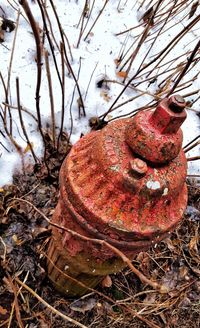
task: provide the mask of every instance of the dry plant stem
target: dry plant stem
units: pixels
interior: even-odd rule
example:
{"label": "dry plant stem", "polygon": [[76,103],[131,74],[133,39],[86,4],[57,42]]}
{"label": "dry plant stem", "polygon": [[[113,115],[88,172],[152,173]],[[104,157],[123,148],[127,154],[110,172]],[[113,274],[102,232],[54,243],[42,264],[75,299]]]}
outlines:
{"label": "dry plant stem", "polygon": [[97,62],[94,68],[90,77],[90,78],[86,91],[84,98],[84,102],[86,100],[89,88],[93,77],[95,71],[98,65],[98,62]]}
{"label": "dry plant stem", "polygon": [[[48,17],[47,14],[46,8],[43,6],[42,5],[40,0],[38,0],[38,5],[39,5],[42,17],[45,30],[45,31],[49,44],[53,58],[53,59],[57,74],[61,87],[62,89],[62,84],[61,77],[59,71],[57,62],[54,50],[54,47],[50,37],[48,28],[46,22],[45,15],[46,14],[47,19]],[[51,30],[51,34],[53,35],[51,25],[49,18],[48,20],[49,21],[49,25]],[[59,48],[59,47],[56,42],[57,47]],[[45,14],[44,13],[45,11]]]}
{"label": "dry plant stem", "polygon": [[52,0],[49,0],[55,16],[59,29],[63,45],[64,50],[65,58],[69,72],[72,76],[76,84],[79,95],[80,100],[83,112],[83,115],[86,116],[86,114],[83,99],[81,93],[80,88],[73,70],[71,65],[68,59],[68,57],[66,51],[64,39],[62,26],[61,25],[57,12],[55,8],[55,6]]}
{"label": "dry plant stem", "polygon": [[41,82],[42,68],[41,70],[42,62],[42,48],[39,31],[36,22],[28,4],[27,0],[19,0],[20,5],[22,6],[28,18],[34,35],[36,45],[37,71],[37,76],[36,95],[36,99],[35,97],[36,103],[36,108],[38,120],[38,127],[40,132],[43,139],[44,141],[44,135],[43,135],[41,119],[40,108],[40,90]]}
{"label": "dry plant stem", "polygon": [[[177,87],[176,92],[178,92],[183,89],[188,88],[193,85],[194,81],[197,80],[199,72],[197,74],[190,79],[180,84],[178,88]],[[187,73],[193,69],[194,70],[194,66],[196,65],[192,65],[193,67],[190,67],[187,72]]]}
{"label": "dry plant stem", "polygon": [[3,261],[4,264],[6,261],[7,248],[6,244],[1,236],[0,237],[0,242],[2,243],[4,250],[2,257]]}
{"label": "dry plant stem", "polygon": [[[53,261],[43,252],[42,253],[51,263],[63,276],[79,285],[80,286],[86,288],[87,288],[87,290],[96,294],[110,302],[114,305],[118,305],[122,310],[129,313],[134,317],[136,317],[147,324],[150,327],[155,328],[159,328],[159,327],[150,321],[143,317],[138,314],[138,313],[128,306],[124,304],[120,304],[108,296],[94,289],[87,286],[83,283],[76,279],[68,275],[57,267]],[[147,291],[142,292],[145,294]]]}
{"label": "dry plant stem", "polygon": [[[131,101],[132,101],[138,97],[142,96],[141,95],[142,94],[146,94],[152,97],[157,99],[158,101],[159,99],[160,98],[156,95],[154,95],[147,91],[141,90],[140,89],[135,87],[135,86],[128,85],[129,88],[135,91],[140,92],[140,95],[136,96],[131,98],[124,102],[114,107],[110,110],[109,111],[109,113],[113,112],[116,109],[122,106]],[[120,82],[113,80],[105,80],[105,82],[112,83],[116,83],[122,85],[124,84],[121,82]],[[104,119],[108,113],[108,112],[106,113],[105,113],[99,116],[99,118],[103,118]],[[131,112],[132,114],[132,110],[128,115],[122,115],[118,117],[124,117],[130,115]],[[107,121],[110,122],[110,121],[111,120]]]}
{"label": "dry plant stem", "polygon": [[66,40],[68,46],[69,52],[71,59],[72,63],[73,61],[73,57],[70,44],[66,34],[63,30],[63,35],[65,40]]}
{"label": "dry plant stem", "polygon": [[[180,88],[178,88],[177,87],[176,92],[179,93],[183,90],[187,89],[193,85],[193,83],[188,84],[190,85],[186,85]],[[167,95],[166,94],[166,96],[167,96]]]}
{"label": "dry plant stem", "polygon": [[[193,91],[182,95],[183,98],[186,98],[199,93],[199,89]],[[186,108],[195,112],[199,113],[200,112],[195,110],[195,109],[188,107]]]}
{"label": "dry plant stem", "polygon": [[[60,51],[59,44],[57,42],[55,37],[54,36],[54,35],[51,23],[44,1],[40,0],[36,0],[39,1],[40,1],[42,6],[43,6],[43,9],[46,16],[48,20],[52,36],[54,41],[56,45],[58,50]],[[67,36],[62,28],[61,27],[62,31],[62,36],[63,36],[62,40],[64,43],[64,39],[65,39],[67,43],[70,56],[72,61],[73,61],[73,58],[70,45],[69,41],[67,37]],[[60,26],[59,29],[60,31]],[[55,12],[54,13],[55,15]],[[59,18],[58,19],[59,21]]]}
{"label": "dry plant stem", "polygon": [[55,223],[51,222],[43,212],[38,209],[30,202],[26,200],[19,198],[14,198],[10,200],[14,202],[16,201],[23,202],[29,205],[30,206],[38,213],[51,225],[59,229],[66,231],[72,235],[73,236],[78,238],[82,240],[94,242],[96,244],[103,245],[107,247],[111,250],[119,257],[123,260],[123,261],[132,271],[141,281],[141,282],[149,285],[153,288],[161,292],[162,293],[167,293],[168,291],[166,287],[150,280],[134,267],[130,260],[124,253],[104,240],[96,239],[87,237],[80,234],[74,231],[63,226],[61,226]]}
{"label": "dry plant stem", "polygon": [[165,71],[167,72],[165,73],[173,71],[171,72],[173,73],[170,73],[167,77],[165,76],[163,80],[158,84],[158,88],[162,88],[164,86],[162,85],[167,85],[169,81],[170,83],[173,78],[174,77],[178,74],[181,69],[181,68],[183,65],[183,63],[179,63],[181,64],[177,65],[177,67],[174,67],[169,70]]}
{"label": "dry plant stem", "polygon": [[[165,56],[169,53],[176,43],[178,43],[183,36],[200,20],[200,15],[199,15],[196,17],[185,27],[170,41],[170,43],[165,46],[151,61],[139,70],[136,71],[135,77],[142,71],[144,70],[155,62],[159,59],[160,59],[159,62],[156,65],[156,67],[160,64],[163,59],[163,58],[161,59],[160,58],[164,53],[165,55]],[[151,72],[154,71],[155,67],[154,67]]]}
{"label": "dry plant stem", "polygon": [[[15,302],[13,302],[11,310],[9,319],[7,320],[8,324],[7,328],[9,328],[12,321],[12,317],[14,312]],[[23,282],[25,283],[27,281],[29,273],[29,270],[26,274],[26,275]],[[20,294],[22,287],[20,287],[16,293],[16,297],[17,296]],[[1,328],[1,324],[0,326]]]}
{"label": "dry plant stem", "polygon": [[143,0],[138,8],[138,12],[139,11],[141,7],[142,8],[144,4],[146,1],[147,0]]}
{"label": "dry plant stem", "polygon": [[61,117],[61,123],[60,130],[57,141],[57,151],[59,148],[60,139],[62,136],[63,128],[64,124],[65,106],[65,73],[64,56],[64,45],[61,41],[60,46],[61,61],[62,71],[62,82],[61,86],[62,94]]}
{"label": "dry plant stem", "polygon": [[[146,94],[150,96],[155,99],[158,99],[159,101],[159,97],[156,96],[158,95],[153,95],[146,91],[141,90],[137,88],[134,88],[130,86],[130,88],[134,90],[135,91],[141,92],[140,93],[140,94],[130,98],[122,103],[121,103],[114,107],[112,109],[109,113],[109,114],[115,110],[138,98],[141,96],[146,95]],[[113,83],[121,84],[120,82],[111,80],[105,80],[105,81]],[[135,112],[141,109],[141,108],[137,109],[135,111],[131,111],[128,115],[131,113]],[[102,116],[99,116],[100,119],[103,115],[100,115]],[[147,106],[144,107],[147,108]],[[121,116],[124,117],[124,115]],[[110,122],[110,121],[111,120],[107,121]],[[143,106],[142,108],[144,108]]]}
{"label": "dry plant stem", "polygon": [[[150,29],[151,29],[152,25],[153,19],[159,7],[163,0],[159,0],[156,7],[153,11],[148,23],[139,41],[137,46],[132,55],[131,58],[129,65],[126,71],[127,77],[129,73],[132,66],[133,62],[137,55],[148,34]],[[124,81],[124,83],[126,79],[125,77]],[[141,65],[139,68],[140,69]]]}
{"label": "dry plant stem", "polygon": [[187,152],[187,149],[184,149],[189,147],[187,146],[189,146],[199,138],[200,138],[200,135],[199,135],[196,137],[183,147],[184,151]]}
{"label": "dry plant stem", "polygon": [[[3,130],[0,130],[0,133],[4,139],[6,139],[6,135],[1,131]],[[1,112],[0,115],[1,117]]]}
{"label": "dry plant stem", "polygon": [[[167,2],[169,3],[165,3],[167,4],[159,10],[157,15],[156,18],[162,17],[163,16],[167,14],[171,9],[171,7],[172,7],[170,2]],[[172,13],[177,13],[177,11],[181,8],[182,8],[181,11],[185,9],[184,5],[187,1],[188,3],[188,0],[182,0],[182,2],[181,0],[179,4],[179,2],[175,5],[174,12]],[[168,8],[164,13],[163,11],[167,8]],[[190,0],[192,1],[194,0]]]}
{"label": "dry plant stem", "polygon": [[[18,300],[16,287],[12,280],[12,279],[9,274],[8,277],[9,284],[14,294],[14,298],[13,305],[12,304],[13,310],[15,307],[15,310],[17,322],[20,328],[24,328],[24,325],[23,325],[20,313]],[[11,326],[12,319],[12,315],[11,314],[7,328],[10,328]]]}
{"label": "dry plant stem", "polygon": [[[128,103],[133,101],[141,96],[146,94],[144,91],[142,94],[129,98],[128,100],[122,103],[121,103],[114,107],[113,108],[110,112],[110,113],[119,108],[127,104]],[[132,110],[131,114],[133,112]],[[137,109],[136,111],[138,111]]]}
{"label": "dry plant stem", "polygon": [[130,32],[135,29],[143,25],[143,23],[142,23],[138,24],[138,25],[123,31],[115,34],[115,36],[123,35],[124,34]]}
{"label": "dry plant stem", "polygon": [[123,118],[128,117],[132,118],[133,117],[140,111],[147,110],[151,110],[149,109],[155,108],[156,104],[158,103],[154,102],[156,103],[153,103],[153,106],[151,103],[153,102],[149,102],[146,106],[141,107],[131,111],[132,112],[126,113],[128,114],[123,114],[116,117],[112,118],[106,122],[109,123],[117,119],[119,119]]}
{"label": "dry plant stem", "polygon": [[[121,54],[120,60],[122,63],[123,59],[124,61],[129,52],[134,46],[139,39],[140,35],[140,34],[136,36],[134,36],[134,40],[135,39],[131,45],[126,51],[125,53],[124,51],[126,50],[124,49],[123,54]],[[126,60],[120,68],[120,71],[122,71],[127,64],[131,59],[132,57],[132,53]],[[128,42],[128,39],[127,40]]]}
{"label": "dry plant stem", "polygon": [[[70,142],[71,135],[73,130],[73,119],[72,110],[72,106],[74,98],[76,87],[76,85],[75,85],[73,90],[70,106],[69,108],[70,116],[71,123],[69,137],[68,142]],[[79,76],[81,68],[81,58],[80,56],[79,62],[79,66],[77,80],[79,79]],[[81,114],[79,109],[79,117],[80,119],[80,114]]]}
{"label": "dry plant stem", "polygon": [[[37,119],[28,109],[24,108],[21,106],[21,111],[22,111],[31,116],[36,123],[38,122]],[[18,110],[18,107],[10,105],[10,104],[2,102],[2,104],[7,106],[11,108],[12,109]]]}
{"label": "dry plant stem", "polygon": [[78,26],[81,21],[81,24],[80,31],[76,47],[78,48],[81,40],[81,38],[83,31],[84,20],[87,12],[88,4],[88,0],[85,0],[85,2],[84,7],[78,24]]}
{"label": "dry plant stem", "polygon": [[[190,54],[192,52],[190,51],[187,52],[172,59],[167,61],[156,67],[157,69],[158,70],[159,70],[165,66],[168,65],[166,69],[166,70],[170,68],[176,61],[177,60],[181,60],[179,59]],[[151,70],[147,72],[144,72],[136,78],[138,78],[138,79],[144,76],[148,76],[150,75],[152,71]],[[147,79],[153,79],[157,77],[157,74],[153,76]]]}
{"label": "dry plant stem", "polygon": [[[15,6],[9,1],[11,0],[7,0],[7,1],[12,8],[16,11],[18,12],[18,8],[17,7],[13,7]],[[22,12],[21,14],[28,24],[29,24],[29,22],[25,16],[24,16]],[[16,2],[14,3],[17,5],[18,5]]]}
{"label": "dry plant stem", "polygon": [[[200,98],[200,96],[198,96],[193,102],[192,100],[192,104],[196,103]],[[198,112],[199,112],[199,111],[198,110]]]}
{"label": "dry plant stem", "polygon": [[[10,152],[2,142],[0,140],[0,144],[9,154]],[[1,131],[0,130],[0,132],[1,132]]]}
{"label": "dry plant stem", "polygon": [[84,39],[84,41],[86,41],[91,32],[94,27],[96,23],[100,17],[107,4],[109,1],[110,0],[105,0],[104,4],[102,8],[97,16],[88,32]]}
{"label": "dry plant stem", "polygon": [[39,302],[40,302],[52,312],[56,315],[60,316],[60,317],[66,321],[71,323],[79,327],[83,328],[87,328],[86,326],[75,320],[65,315],[59,311],[57,310],[52,306],[48,303],[33,290],[19,279],[19,278],[16,277],[15,280],[18,284],[24,288],[36,298],[37,298]]}
{"label": "dry plant stem", "polygon": [[21,148],[17,143],[13,137],[8,130],[7,127],[6,123],[5,123],[3,115],[0,113],[0,117],[1,116],[4,127],[5,132],[8,137],[10,140],[12,144],[13,144],[17,151],[20,155],[22,154],[22,150]]}
{"label": "dry plant stem", "polygon": [[[145,79],[138,82],[134,83],[135,88],[136,87],[146,82],[150,81],[149,83],[151,84],[151,80],[152,81],[157,80],[157,78],[167,73],[172,71],[173,73],[175,69],[175,67],[173,67],[168,69],[161,71],[163,72],[158,73],[155,75],[154,76],[145,78]],[[162,81],[162,82],[165,81],[166,83],[167,78]],[[138,80],[141,77],[137,77]],[[159,85],[160,87],[161,82]]]}
{"label": "dry plant stem", "polygon": [[200,19],[200,15],[199,14],[196,18],[180,31],[164,49],[154,57],[155,58],[151,61],[145,66],[139,70],[136,74],[136,75],[151,65],[159,59],[158,63],[152,69],[147,76],[149,76],[163,60],[174,47],[174,46],[178,44],[178,43],[183,37],[185,35],[190,31],[195,24],[197,24]]}
{"label": "dry plant stem", "polygon": [[56,147],[56,137],[55,120],[54,102],[53,92],[52,83],[50,67],[49,65],[48,52],[46,49],[44,52],[45,64],[46,68],[47,76],[49,91],[50,104],[51,110],[51,119],[52,131],[52,135],[53,145],[55,149]]}
{"label": "dry plant stem", "polygon": [[193,144],[185,150],[183,151],[186,153],[200,144],[200,140],[199,140]]}
{"label": "dry plant stem", "polygon": [[3,14],[6,16],[6,13],[2,7],[1,5],[0,8]]}
{"label": "dry plant stem", "polygon": [[[168,22],[172,21],[173,17],[179,14],[184,10],[187,8],[183,8],[180,10],[178,10],[181,4],[179,4],[175,6],[175,10],[171,13],[171,17],[169,18]],[[155,26],[161,24],[162,24],[162,23],[165,19],[165,18],[161,20],[160,21],[159,16],[163,16],[163,14],[159,14],[161,15],[157,15],[158,20],[155,24]],[[163,31],[162,30],[161,35],[165,33],[175,26],[176,25],[172,25],[170,26]],[[158,31],[156,31],[152,33],[150,37],[146,42],[151,42],[153,40],[152,35],[153,35]],[[182,16],[182,20],[186,18],[187,15],[186,14],[183,18]],[[167,14],[167,12],[171,9],[164,13]]]}
{"label": "dry plant stem", "polygon": [[149,54],[155,43],[162,31],[165,26],[166,25],[169,18],[170,17],[173,10],[178,0],[175,0],[175,1],[165,20],[163,24],[159,30],[151,45],[150,46],[150,47],[146,53],[139,67],[139,70],[143,65],[145,60]]}
{"label": "dry plant stem", "polygon": [[192,63],[194,58],[198,51],[200,47],[200,40],[199,40],[196,45],[190,56],[187,61],[186,65],[185,66],[182,70],[179,76],[175,82],[172,88],[168,94],[168,96],[172,94],[176,88],[179,83],[186,73],[189,67]]}
{"label": "dry plant stem", "polygon": [[43,159],[49,176],[51,174],[50,173],[48,165],[46,161],[46,143],[44,135],[42,128],[41,116],[40,111],[40,88],[41,84],[42,68],[42,46],[40,38],[39,30],[33,15],[28,4],[27,0],[19,0],[20,5],[22,6],[29,20],[33,33],[35,41],[36,46],[36,50],[37,70],[37,78],[35,96],[36,104],[36,108],[38,123],[38,128],[40,133],[43,140],[44,148],[44,155]]}
{"label": "dry plant stem", "polygon": [[[10,90],[10,81],[12,69],[12,65],[14,54],[15,47],[16,43],[16,40],[19,23],[20,12],[18,9],[18,13],[17,16],[15,32],[12,46],[11,55],[8,70],[7,87],[6,86],[5,102],[8,103],[9,103],[8,97]],[[9,132],[12,137],[12,117],[11,112],[9,107],[8,106],[9,118],[10,127]],[[7,112],[6,107],[5,105],[4,112],[4,117],[5,123],[7,126]]]}
{"label": "dry plant stem", "polygon": [[116,67],[117,69],[121,63],[121,62],[125,56],[124,57],[124,52],[129,38],[130,34],[128,33],[125,38],[124,42],[123,42],[117,58],[117,62]]}
{"label": "dry plant stem", "polygon": [[81,36],[81,38],[84,33],[86,29],[90,19],[94,6],[96,0],[93,0],[90,11],[89,10],[88,18],[85,25],[84,25]]}
{"label": "dry plant stem", "polygon": [[[42,19],[46,21],[47,18],[47,20],[49,25],[50,31],[50,33],[55,44],[59,52],[60,52],[60,48],[53,31],[52,24],[48,14],[48,12],[44,4],[39,2],[41,2],[41,0],[37,0],[39,5],[40,6],[43,13],[42,15]],[[68,46],[71,59],[73,62],[73,58],[70,45],[68,39],[66,35],[63,30],[63,33],[65,39],[66,39]],[[50,37],[51,36],[49,36],[48,41],[50,45],[52,53],[53,55],[54,53],[54,48],[53,43]],[[44,24],[46,30],[47,32],[48,31],[48,35],[49,35],[49,33],[47,26],[47,24]],[[55,59],[54,62],[56,61]]]}
{"label": "dry plant stem", "polygon": [[194,156],[196,157],[187,158],[187,161],[193,161],[200,160],[200,156]]}
{"label": "dry plant stem", "polygon": [[127,83],[117,97],[111,106],[108,110],[104,115],[103,117],[104,119],[107,115],[112,109],[117,102],[128,87],[131,84],[138,74],[151,65],[159,59],[162,54],[164,54],[171,44],[175,44],[173,43],[190,29],[199,21],[200,17],[200,15],[199,15],[191,22],[179,33],[176,36],[170,43],[151,61],[145,66],[137,70],[137,71]]}
{"label": "dry plant stem", "polygon": [[[143,84],[145,82],[150,81],[150,83],[156,79],[160,76],[165,74],[169,72],[172,72],[172,74],[171,74],[166,77],[159,83],[158,87],[160,88],[162,84],[167,84],[168,79],[171,82],[172,77],[177,74],[177,76],[183,66],[186,65],[186,62],[181,62],[177,64],[174,65],[176,66],[170,67],[173,65],[168,65],[170,66],[161,72],[155,75],[150,77],[146,77],[145,79],[134,84],[136,86]],[[198,78],[197,77],[198,73],[190,80],[186,82],[185,83],[185,84],[191,82],[189,81],[193,81]],[[194,61],[193,59],[193,64],[188,71],[189,72],[194,66],[197,62],[197,57]],[[141,74],[141,75],[136,78],[138,79],[145,75],[146,74]],[[158,70],[163,66],[165,66],[166,65],[162,65],[156,68]],[[152,71],[146,75],[149,76],[152,72]],[[180,55],[179,59],[181,57]],[[175,63],[175,60],[174,61]]]}
{"label": "dry plant stem", "polygon": [[119,0],[117,7],[118,12],[119,11],[120,3],[121,5],[121,0]]}
{"label": "dry plant stem", "polygon": [[17,103],[19,116],[20,122],[24,136],[25,136],[27,144],[28,145],[32,155],[35,161],[36,164],[38,161],[38,160],[33,149],[32,145],[30,141],[27,133],[26,130],[23,119],[21,110],[20,99],[20,93],[19,82],[19,78],[16,78],[16,85],[17,99]]}
{"label": "dry plant stem", "polygon": [[[154,93],[148,92],[146,89],[146,91],[136,87],[135,85],[129,85],[129,88],[134,91],[136,92],[136,91],[140,93],[141,94],[145,94],[150,96],[154,98],[156,98],[156,95],[152,94]],[[115,85],[115,83],[123,86],[123,83],[116,80],[111,80],[105,79],[105,82],[110,83],[114,83]],[[159,97],[157,97],[158,99],[159,101]]]}
{"label": "dry plant stem", "polygon": [[199,179],[200,175],[188,175],[186,176],[190,178],[191,177],[197,178],[195,177],[198,177]]}

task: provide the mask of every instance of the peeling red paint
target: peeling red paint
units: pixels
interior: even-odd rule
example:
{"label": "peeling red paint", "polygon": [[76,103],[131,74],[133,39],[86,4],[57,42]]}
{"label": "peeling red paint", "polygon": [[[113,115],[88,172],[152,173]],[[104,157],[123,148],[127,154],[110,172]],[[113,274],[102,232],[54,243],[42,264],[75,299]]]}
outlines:
{"label": "peeling red paint", "polygon": [[[122,251],[131,258],[138,252],[147,248],[163,239],[169,231],[173,230],[180,220],[185,209],[187,201],[187,190],[185,181],[187,166],[185,155],[181,148],[182,144],[182,134],[180,127],[186,116],[182,99],[174,96],[161,102],[156,109],[138,113],[134,118],[117,120],[109,124],[100,131],[92,132],[79,140],[74,146],[64,162],[60,174],[60,199],[53,217],[53,221],[88,237],[105,240]],[[122,261],[107,247],[83,241],[53,227],[53,235],[49,251],[54,261],[59,257],[58,263],[61,270],[67,265],[69,274],[90,286],[95,286],[103,275],[117,271],[123,267]],[[80,295],[87,290],[71,284],[69,280],[63,278],[49,262],[48,267],[49,276],[58,289],[71,295]],[[177,99],[181,102],[180,109]]]}

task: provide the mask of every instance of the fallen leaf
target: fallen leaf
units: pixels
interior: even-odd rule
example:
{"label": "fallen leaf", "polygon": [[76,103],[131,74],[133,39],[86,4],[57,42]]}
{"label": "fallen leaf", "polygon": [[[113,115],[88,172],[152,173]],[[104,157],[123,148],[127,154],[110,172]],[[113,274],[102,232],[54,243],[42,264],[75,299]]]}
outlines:
{"label": "fallen leaf", "polygon": [[198,239],[198,236],[193,236],[195,237],[192,237],[191,241],[190,239],[189,248],[191,250],[196,250],[194,251],[198,252],[198,247],[197,246],[199,237]]}
{"label": "fallen leaf", "polygon": [[111,98],[106,91],[102,91],[100,94],[100,96],[104,98],[105,101],[109,102]]}
{"label": "fallen leaf", "polygon": [[71,303],[70,308],[74,311],[78,312],[85,313],[85,312],[93,309],[97,303],[97,300],[95,298],[91,298],[87,299],[83,298],[85,299],[81,299],[74,301],[75,302]]}
{"label": "fallen leaf", "polygon": [[7,311],[7,310],[0,305],[0,314],[2,315],[6,315]]}
{"label": "fallen leaf", "polygon": [[167,245],[168,249],[172,252],[174,252],[176,248],[174,246],[172,243],[171,239],[170,238],[166,238],[164,241]]}
{"label": "fallen leaf", "polygon": [[127,73],[126,71],[120,71],[116,73],[117,76],[121,78],[126,78],[128,74]]}
{"label": "fallen leaf", "polygon": [[112,286],[112,281],[109,275],[107,275],[103,280],[101,283],[102,287],[107,287],[108,288]]}

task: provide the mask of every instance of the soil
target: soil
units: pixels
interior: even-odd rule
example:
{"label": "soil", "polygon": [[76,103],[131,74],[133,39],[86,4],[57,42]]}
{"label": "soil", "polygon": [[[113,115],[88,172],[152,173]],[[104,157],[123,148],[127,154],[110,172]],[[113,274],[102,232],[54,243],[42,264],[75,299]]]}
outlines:
{"label": "soil", "polygon": [[[59,195],[58,173],[63,159],[70,149],[67,140],[63,140],[58,153],[49,146],[46,155],[47,170],[45,164],[29,165],[24,172],[15,174],[13,184],[0,189],[0,327],[27,327],[31,328],[40,327],[78,327],[54,313],[25,288],[20,286],[17,279],[21,281],[55,309],[86,326],[99,328],[108,327],[124,328],[129,327],[200,327],[200,283],[199,279],[200,271],[199,240],[200,210],[200,188],[197,182],[188,180],[189,199],[188,206],[181,224],[171,235],[147,252],[140,252],[133,262],[134,266],[150,279],[166,286],[170,291],[166,294],[162,294],[148,286],[141,283],[131,270],[127,268],[118,274],[107,277],[97,289],[78,300],[70,299],[58,293],[48,279],[46,272],[46,265],[45,254],[51,235],[51,227],[45,219],[31,206],[15,198],[27,200],[46,215],[50,219],[56,206]],[[108,297],[114,301],[109,302]]]}

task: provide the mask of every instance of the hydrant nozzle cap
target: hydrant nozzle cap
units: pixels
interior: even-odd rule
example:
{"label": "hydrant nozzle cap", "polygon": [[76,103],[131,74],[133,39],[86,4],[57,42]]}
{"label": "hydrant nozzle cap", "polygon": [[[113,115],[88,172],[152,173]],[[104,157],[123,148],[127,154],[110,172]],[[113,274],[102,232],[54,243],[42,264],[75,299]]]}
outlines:
{"label": "hydrant nozzle cap", "polygon": [[161,100],[154,111],[150,110],[139,112],[130,122],[126,129],[126,141],[136,155],[154,164],[161,164],[166,163],[172,160],[177,156],[181,149],[183,136],[180,128],[187,116],[185,109],[186,104],[184,98],[179,95],[172,95],[171,97]]}

